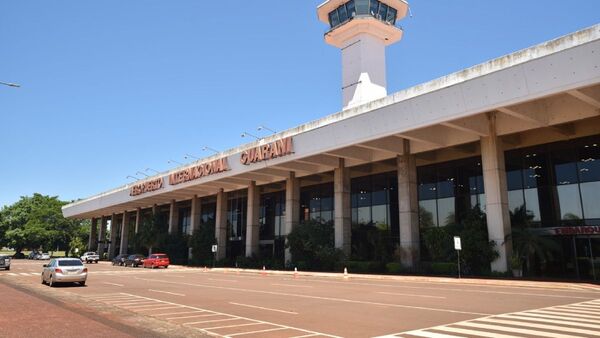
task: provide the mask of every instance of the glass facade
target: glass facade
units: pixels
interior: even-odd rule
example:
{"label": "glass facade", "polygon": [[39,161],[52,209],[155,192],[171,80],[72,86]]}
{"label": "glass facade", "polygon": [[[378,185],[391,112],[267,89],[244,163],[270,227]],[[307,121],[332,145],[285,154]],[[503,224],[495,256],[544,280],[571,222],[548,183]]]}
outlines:
{"label": "glass facade", "polygon": [[343,24],[357,16],[371,16],[389,24],[395,25],[397,16],[397,10],[377,0],[350,0],[329,13],[329,22],[332,29]]}
{"label": "glass facade", "polygon": [[354,178],[351,181],[352,229],[352,236],[351,243],[353,259],[362,260],[378,260],[383,255],[391,255],[395,247],[393,243],[399,243],[399,217],[397,183],[397,172],[392,172]]}
{"label": "glass facade", "polygon": [[420,227],[430,227],[445,226],[459,221],[464,213],[477,205],[484,211],[486,206],[481,161],[479,157],[460,160],[425,166],[417,167],[419,210],[419,217]]}
{"label": "glass facade", "polygon": [[187,207],[183,208],[179,208],[179,212],[178,229],[181,234],[189,234],[191,230],[190,228],[191,224],[191,207]]}
{"label": "glass facade", "polygon": [[238,191],[229,193],[228,192],[227,221],[227,231],[228,235],[227,250],[227,257],[233,258],[244,255],[245,251],[245,238],[247,219],[247,191]]}
{"label": "glass facade", "polygon": [[260,198],[260,216],[259,220],[260,224],[259,235],[259,248],[261,257],[272,257],[277,258],[283,261],[285,253],[285,240],[284,236],[285,226],[285,190],[277,192],[262,194]]}
{"label": "glass facade", "polygon": [[509,208],[513,214],[522,206],[532,218],[532,224],[537,227],[548,227],[590,225],[600,225],[600,143],[600,136],[596,136],[569,141],[560,142],[506,152],[505,157],[506,161],[507,181],[509,200]]}
{"label": "glass facade", "polygon": [[505,152],[509,205],[513,227],[520,227],[524,225],[538,229],[541,239],[536,239],[542,251],[541,255],[535,254],[525,272],[530,276],[568,277],[586,279],[594,279],[600,267],[599,249],[600,245],[600,236],[589,234],[568,234],[557,235],[551,228],[578,226],[600,226],[600,135],[509,151]]}
{"label": "glass facade", "polygon": [[334,208],[333,197],[334,196],[333,189],[333,183],[327,183],[323,184],[304,187],[301,188],[300,197],[300,220],[303,221],[311,220],[324,223],[333,222],[333,212]]}

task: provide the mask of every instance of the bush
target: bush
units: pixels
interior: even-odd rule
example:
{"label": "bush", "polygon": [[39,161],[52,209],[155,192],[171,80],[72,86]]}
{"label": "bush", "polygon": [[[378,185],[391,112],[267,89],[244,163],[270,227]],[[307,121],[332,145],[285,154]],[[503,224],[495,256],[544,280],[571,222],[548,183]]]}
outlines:
{"label": "bush", "polygon": [[212,251],[212,245],[216,243],[214,232],[215,229],[214,222],[202,223],[199,228],[195,230],[189,240],[189,245],[192,249],[192,255],[191,264],[197,266],[210,266],[213,264],[214,254]]}
{"label": "bush", "polygon": [[346,261],[345,266],[349,272],[354,273],[379,273],[385,271],[385,265],[378,261]]}
{"label": "bush", "polygon": [[284,261],[273,258],[260,258],[256,256],[250,257],[244,257],[242,256],[237,258],[236,266],[240,268],[255,269],[262,269],[264,265],[265,269],[276,270],[281,270],[285,268]]}
{"label": "bush", "polygon": [[385,265],[385,269],[387,273],[394,274],[399,274],[405,271],[406,270],[402,265],[402,264],[395,262],[390,262]]}
{"label": "bush", "polygon": [[457,263],[439,262],[432,262],[430,266],[431,272],[432,274],[441,275],[456,275],[458,274],[458,270]]}
{"label": "bush", "polygon": [[334,230],[333,223],[323,223],[311,220],[299,223],[288,236],[288,242],[286,245],[290,250],[292,257],[292,264],[302,270],[309,271],[332,271],[337,267],[344,256],[342,251],[334,248]]}

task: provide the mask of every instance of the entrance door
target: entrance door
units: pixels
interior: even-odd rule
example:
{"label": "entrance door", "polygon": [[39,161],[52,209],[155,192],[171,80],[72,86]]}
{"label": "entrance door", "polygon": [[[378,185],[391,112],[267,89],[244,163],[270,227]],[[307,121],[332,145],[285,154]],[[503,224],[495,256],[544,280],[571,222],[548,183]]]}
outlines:
{"label": "entrance door", "polygon": [[600,280],[600,236],[579,236],[575,238],[576,254],[576,260],[580,279],[587,280]]}

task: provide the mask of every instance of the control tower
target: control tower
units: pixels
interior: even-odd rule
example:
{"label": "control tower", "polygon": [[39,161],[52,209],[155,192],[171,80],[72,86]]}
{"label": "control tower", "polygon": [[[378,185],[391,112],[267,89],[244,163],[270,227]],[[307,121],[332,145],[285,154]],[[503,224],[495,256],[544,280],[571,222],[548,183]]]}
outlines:
{"label": "control tower", "polygon": [[319,20],[330,25],[330,29],[325,35],[325,42],[342,50],[342,79],[343,109],[347,109],[387,96],[385,53],[385,47],[400,40],[404,31],[395,25],[397,20],[400,20],[406,16],[408,9],[408,3],[403,0],[327,0],[317,8]]}

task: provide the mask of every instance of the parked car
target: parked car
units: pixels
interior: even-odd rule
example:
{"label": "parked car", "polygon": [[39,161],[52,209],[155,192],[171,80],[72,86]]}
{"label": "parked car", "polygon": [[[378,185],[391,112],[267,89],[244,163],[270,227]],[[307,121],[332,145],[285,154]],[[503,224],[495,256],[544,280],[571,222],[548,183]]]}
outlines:
{"label": "parked car", "polygon": [[112,263],[113,267],[115,265],[123,266],[125,262],[125,259],[130,255],[126,254],[120,254],[113,258]]}
{"label": "parked car", "polygon": [[14,259],[24,259],[27,257],[21,252],[17,252],[19,253],[15,253],[12,257]]}
{"label": "parked car", "polygon": [[99,255],[95,252],[85,252],[80,258],[80,259],[82,262],[91,263],[98,263],[99,259]]}
{"label": "parked car", "polygon": [[124,263],[125,266],[137,267],[141,265],[142,265],[143,262],[145,258],[145,256],[140,254],[129,255],[125,260]]}
{"label": "parked car", "polygon": [[6,255],[0,255],[0,269],[4,268],[6,271],[10,270],[11,260],[10,256]]}
{"label": "parked car", "polygon": [[148,267],[152,268],[161,267],[168,268],[168,267],[170,263],[169,258],[166,254],[159,253],[157,254],[151,254],[148,258],[144,259],[143,264],[144,269]]}
{"label": "parked car", "polygon": [[28,256],[26,257],[29,259],[36,259],[36,256],[40,255],[38,254],[40,253],[35,250],[31,252],[30,252]]}
{"label": "parked car", "polygon": [[42,253],[38,255],[36,259],[41,260],[49,260],[51,258],[49,253]]}
{"label": "parked car", "polygon": [[45,264],[42,272],[41,279],[42,284],[47,284],[52,287],[58,283],[69,282],[71,283],[75,282],[84,287],[87,279],[88,269],[84,267],[82,261],[76,258],[56,258],[58,259],[53,259],[47,264]]}

